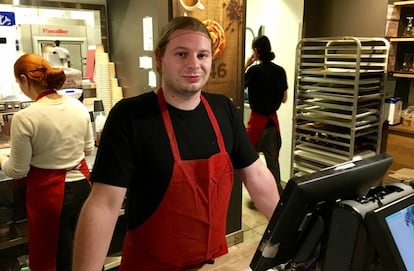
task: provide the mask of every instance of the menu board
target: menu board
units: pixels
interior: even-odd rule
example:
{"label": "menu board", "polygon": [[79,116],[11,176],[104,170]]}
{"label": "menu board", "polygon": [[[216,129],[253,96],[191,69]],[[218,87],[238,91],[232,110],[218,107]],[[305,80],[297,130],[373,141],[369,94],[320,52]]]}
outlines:
{"label": "menu board", "polygon": [[244,71],[244,57],[245,0],[172,0],[172,11],[174,17],[181,16],[192,16],[204,22],[209,30],[213,40],[213,63],[209,81],[203,90],[213,93],[219,93],[227,96],[232,99],[237,106],[241,106],[243,102],[242,98],[243,88],[242,84]]}

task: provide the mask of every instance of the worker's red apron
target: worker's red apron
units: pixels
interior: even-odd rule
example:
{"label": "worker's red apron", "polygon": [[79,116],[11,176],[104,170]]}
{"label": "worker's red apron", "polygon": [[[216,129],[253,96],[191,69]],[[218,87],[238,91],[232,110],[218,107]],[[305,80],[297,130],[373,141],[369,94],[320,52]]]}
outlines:
{"label": "worker's red apron", "polygon": [[154,213],[141,225],[135,229],[128,231],[124,243],[122,256],[121,271],[179,271],[197,267],[207,262],[211,262],[217,257],[227,253],[227,245],[225,237],[226,232],[226,216],[233,183],[233,168],[229,157],[225,149],[224,141],[216,119],[209,105],[203,96],[201,97],[215,132],[220,151],[207,159],[191,160],[181,160],[180,154],[173,128],[161,88],[158,92],[158,100],[174,158],[174,164],[170,184],[160,204]]}
{"label": "worker's red apron", "polygon": [[275,126],[276,132],[278,135],[280,133],[280,129],[279,124],[278,117],[276,113],[269,115],[262,115],[257,113],[253,111],[251,111],[249,120],[247,124],[246,130],[251,142],[255,147],[261,135],[267,124],[270,119],[274,122]]}
{"label": "worker's red apron", "polygon": [[[65,178],[68,170],[64,169],[43,169],[31,166],[30,170],[26,178],[27,182],[26,199],[26,205],[28,222],[29,244],[29,265],[31,270],[36,271],[47,271],[56,269],[56,258],[57,254],[60,225],[61,212],[63,201],[65,185]],[[76,168],[89,180],[89,170],[84,158]]]}

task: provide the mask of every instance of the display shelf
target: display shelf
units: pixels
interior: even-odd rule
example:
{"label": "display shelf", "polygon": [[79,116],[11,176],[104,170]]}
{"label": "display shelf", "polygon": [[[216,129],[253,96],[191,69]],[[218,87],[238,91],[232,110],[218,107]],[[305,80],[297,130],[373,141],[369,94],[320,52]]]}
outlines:
{"label": "display shelf", "polygon": [[414,37],[396,37],[394,38],[390,38],[390,42],[414,42]]}
{"label": "display shelf", "polygon": [[[410,55],[414,53],[414,35],[407,37],[403,36],[404,30],[408,23],[407,17],[412,17],[414,14],[414,1],[398,1],[389,3],[395,6],[388,5],[395,11],[395,15],[392,19],[397,26],[394,30],[395,35],[389,38],[391,46],[389,58],[389,76],[393,78],[390,79],[390,89],[386,91],[396,97],[401,97],[403,104],[403,109],[410,105],[414,94],[412,90],[414,75],[414,70],[413,61],[409,61]],[[385,147],[385,151],[393,157],[393,162],[389,170],[397,170],[403,168],[412,168],[414,161],[412,156],[414,143],[414,127],[399,125],[388,126],[387,139]]]}
{"label": "display shelf", "polygon": [[410,134],[414,135],[414,127],[410,126],[406,126],[401,124],[398,125],[390,126],[387,128],[392,131],[397,132],[403,133]]}
{"label": "display shelf", "polygon": [[294,119],[292,153],[292,175],[299,176],[320,170],[341,163],[362,157],[372,156],[380,152],[383,119],[381,114],[384,104],[383,84],[386,75],[389,47],[389,43],[385,38],[338,37],[336,38],[313,38],[303,39],[298,43],[295,76]]}
{"label": "display shelf", "polygon": [[414,7],[414,1],[408,0],[406,1],[399,1],[392,3],[396,6],[401,6]]}
{"label": "display shelf", "polygon": [[[394,31],[392,36],[388,37],[391,44],[390,54],[389,58],[390,62],[388,65],[388,69],[392,76],[396,78],[414,78],[414,76],[407,70],[405,70],[403,66],[406,61],[404,55],[413,53],[414,43],[414,33],[411,35],[404,35],[404,30],[408,23],[409,22],[405,19],[414,15],[414,1],[400,1],[394,2],[392,6],[395,11],[395,17],[391,20],[398,25],[397,26]],[[389,21],[392,19],[388,18],[386,19]]]}
{"label": "display shelf", "polygon": [[0,250],[1,250],[18,246],[19,245],[25,244],[29,241],[28,240],[27,236],[20,236],[22,237],[17,237],[3,241],[0,240]]}
{"label": "display shelf", "polygon": [[24,244],[28,243],[27,228],[27,219],[22,221],[10,223],[7,225],[9,226],[7,235],[3,235],[0,239],[0,250],[2,250],[18,246]]}
{"label": "display shelf", "polygon": [[414,79],[414,72],[393,72],[392,75],[393,77],[400,78]]}

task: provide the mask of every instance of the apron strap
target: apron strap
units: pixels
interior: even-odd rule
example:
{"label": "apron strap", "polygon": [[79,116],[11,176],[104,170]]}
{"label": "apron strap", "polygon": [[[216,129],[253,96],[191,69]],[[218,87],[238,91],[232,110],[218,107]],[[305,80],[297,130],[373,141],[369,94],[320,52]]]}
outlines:
{"label": "apron strap", "polygon": [[226,151],[225,149],[224,140],[216,118],[210,106],[203,95],[201,95],[201,101],[203,102],[203,106],[204,105],[210,120],[216,135],[219,146],[219,148],[221,152],[225,152]]}
{"label": "apron strap", "polygon": [[[157,92],[157,97],[161,112],[162,117],[164,121],[164,125],[166,126],[166,130],[169,138],[172,151],[175,161],[181,161],[181,156],[179,150],[177,140],[174,131],[171,119],[167,107],[162,88],[159,88]],[[216,136],[220,151],[225,153],[225,146],[223,137],[218,123],[210,106],[207,101],[203,95],[199,96],[207,112],[207,114],[211,123]]]}
{"label": "apron strap", "polygon": [[157,92],[157,97],[161,112],[161,115],[163,119],[164,124],[166,127],[167,134],[169,138],[170,144],[174,158],[174,160],[179,161],[181,161],[181,157],[178,146],[172,123],[170,117],[165,100],[163,93],[162,88],[159,88]]}

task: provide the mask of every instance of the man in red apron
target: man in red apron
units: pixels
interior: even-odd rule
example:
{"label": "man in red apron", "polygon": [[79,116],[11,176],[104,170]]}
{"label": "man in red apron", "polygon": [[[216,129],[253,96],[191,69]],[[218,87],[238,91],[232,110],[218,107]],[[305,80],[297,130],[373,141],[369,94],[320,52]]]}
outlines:
{"label": "man in red apron", "polygon": [[157,67],[162,77],[162,87],[156,92],[150,92],[118,102],[109,114],[101,139],[91,178],[93,184],[92,191],[82,210],[75,239],[74,262],[74,271],[97,271],[101,269],[121,205],[126,197],[127,207],[128,230],[124,240],[120,271],[176,271],[196,269],[207,263],[213,263],[215,258],[227,253],[226,235],[226,216],[234,177],[233,168],[237,169],[259,209],[270,219],[278,199],[277,189],[272,174],[258,159],[256,152],[250,143],[239,113],[230,100],[222,95],[200,92],[209,78],[212,62],[212,43],[207,29],[200,21],[192,17],[179,17],[172,20],[165,28],[159,40],[156,52]]}
{"label": "man in red apron", "polygon": [[[217,122],[207,102],[201,97],[214,128],[221,151],[207,159],[192,160],[182,161],[172,125],[161,88],[158,94],[162,115],[167,131],[174,157],[174,164],[170,184],[161,203],[154,214],[141,226],[134,230],[128,232],[124,242],[124,251],[122,261],[121,270],[133,270],[137,265],[141,266],[140,270],[180,270],[185,267],[190,268],[212,260],[217,257],[227,253],[227,246],[225,236],[227,207],[229,202],[233,181],[233,171],[230,159],[225,149],[224,142]],[[159,221],[169,221],[168,227]]]}

